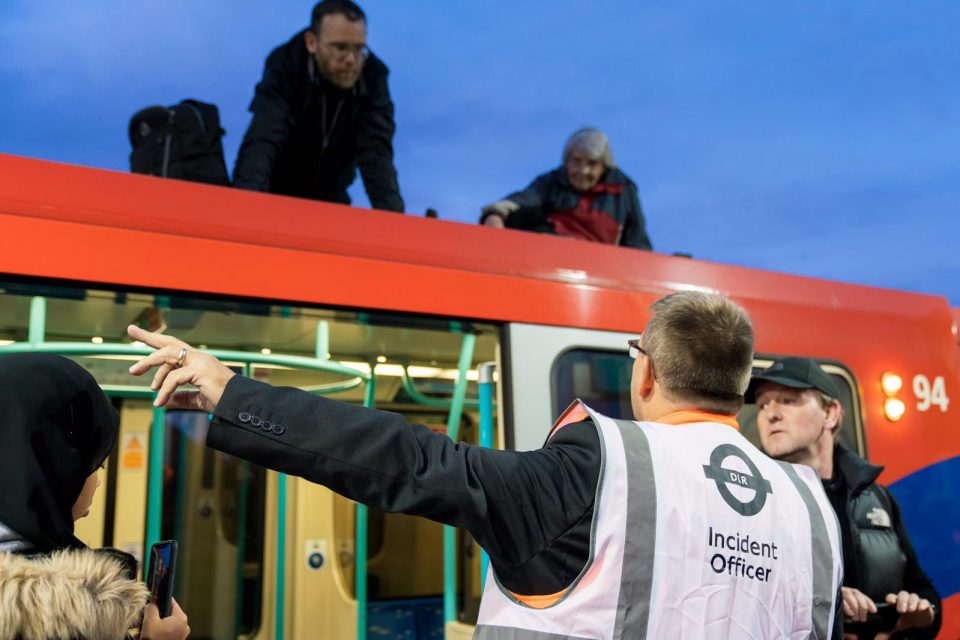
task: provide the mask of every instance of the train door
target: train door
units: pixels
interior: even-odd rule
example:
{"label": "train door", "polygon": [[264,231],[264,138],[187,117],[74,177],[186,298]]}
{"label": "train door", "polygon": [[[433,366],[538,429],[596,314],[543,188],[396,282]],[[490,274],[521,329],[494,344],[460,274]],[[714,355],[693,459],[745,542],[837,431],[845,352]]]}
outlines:
{"label": "train door", "polygon": [[523,451],[541,448],[552,425],[569,403],[579,397],[601,413],[619,418],[630,418],[629,383],[632,365],[627,355],[627,340],[635,338],[633,334],[512,323],[507,329],[509,352],[506,389],[510,398],[508,423],[512,425],[512,448]]}

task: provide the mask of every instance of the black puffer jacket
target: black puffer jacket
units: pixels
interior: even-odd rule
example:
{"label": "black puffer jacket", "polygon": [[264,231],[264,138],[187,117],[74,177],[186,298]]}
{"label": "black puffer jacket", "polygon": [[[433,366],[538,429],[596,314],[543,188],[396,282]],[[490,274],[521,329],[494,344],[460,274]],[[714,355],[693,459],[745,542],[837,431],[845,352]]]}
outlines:
{"label": "black puffer jacket", "polygon": [[350,89],[341,89],[323,80],[315,70],[302,31],[270,54],[250,108],[253,118],[242,143],[234,170],[233,183],[236,187],[348,204],[350,200],[347,191],[359,167],[370,202],[374,208],[402,212],[404,207],[393,162],[394,108],[387,85],[388,70],[382,61],[370,54],[356,84]]}
{"label": "black puffer jacket", "polygon": [[898,504],[886,488],[875,482],[884,467],[872,465],[841,445],[836,445],[834,453],[834,479],[823,483],[837,514],[843,539],[844,565],[844,586],[858,589],[876,602],[883,602],[887,594],[905,590],[927,599],[937,608],[934,624],[922,629],[909,629],[895,635],[894,638],[923,640],[936,637],[942,621],[941,600],[930,579],[920,566],[908,535],[903,525]]}

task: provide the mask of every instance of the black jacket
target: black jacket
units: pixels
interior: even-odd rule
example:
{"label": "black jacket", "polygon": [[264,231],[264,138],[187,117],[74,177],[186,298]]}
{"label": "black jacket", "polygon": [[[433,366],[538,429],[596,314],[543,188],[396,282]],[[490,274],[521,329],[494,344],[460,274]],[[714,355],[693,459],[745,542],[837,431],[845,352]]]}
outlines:
{"label": "black jacket", "polygon": [[240,148],[232,181],[236,187],[348,204],[350,200],[347,191],[359,167],[371,205],[378,209],[402,212],[404,207],[393,162],[394,108],[387,85],[388,68],[371,53],[354,88],[345,90],[328,83],[317,73],[301,32],[268,55],[262,81],[257,86],[250,110],[254,115]]}
{"label": "black jacket", "polygon": [[384,511],[418,515],[469,531],[488,554],[501,582],[516,593],[535,595],[558,593],[576,578],[589,557],[593,507],[600,466],[599,437],[591,424],[566,427],[539,450],[527,452],[492,450],[454,442],[424,426],[407,423],[400,414],[365,408],[311,395],[293,388],[277,388],[236,375],[228,384],[219,403],[206,442],[214,449],[323,485],[344,496]]}
{"label": "black jacket", "polygon": [[881,466],[872,465],[841,445],[836,445],[834,452],[834,478],[823,483],[839,520],[843,542],[844,562],[844,586],[858,589],[876,602],[883,602],[887,594],[906,590],[930,601],[937,608],[933,624],[923,629],[909,629],[897,634],[894,638],[923,640],[936,637],[942,622],[941,600],[932,582],[920,566],[901,518],[898,504],[886,488],[875,482],[883,470]]}
{"label": "black jacket", "polygon": [[[555,224],[550,221],[551,214],[573,210],[584,195],[576,191],[570,183],[566,169],[562,166],[538,177],[523,190],[509,195],[505,198],[522,207],[506,218],[506,227],[556,234]],[[617,168],[606,171],[596,189],[601,193],[589,194],[591,211],[606,213],[609,218],[609,224],[614,227],[616,239],[611,244],[649,250],[653,248],[645,228],[645,222],[636,184]],[[614,187],[617,192],[604,192],[604,187],[609,191]]]}

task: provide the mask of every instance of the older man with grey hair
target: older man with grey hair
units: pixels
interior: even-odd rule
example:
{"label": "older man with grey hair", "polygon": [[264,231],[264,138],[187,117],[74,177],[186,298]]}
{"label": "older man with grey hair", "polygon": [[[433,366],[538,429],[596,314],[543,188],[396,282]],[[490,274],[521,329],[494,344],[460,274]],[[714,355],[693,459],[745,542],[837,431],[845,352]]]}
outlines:
{"label": "older man with grey hair", "polygon": [[607,136],[600,129],[584,128],[574,133],[565,144],[561,167],[539,176],[525,189],[483,208],[481,224],[543,232],[585,240],[650,250],[652,246],[645,229],[645,223],[635,183],[616,167]]}

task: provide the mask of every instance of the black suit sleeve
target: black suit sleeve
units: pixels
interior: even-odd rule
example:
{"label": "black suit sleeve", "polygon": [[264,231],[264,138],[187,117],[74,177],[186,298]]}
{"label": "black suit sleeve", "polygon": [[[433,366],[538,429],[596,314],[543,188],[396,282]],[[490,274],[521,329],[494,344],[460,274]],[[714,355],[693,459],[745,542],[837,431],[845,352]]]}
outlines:
{"label": "black suit sleeve", "polygon": [[278,49],[268,58],[261,82],[257,85],[254,98],[250,108],[253,118],[241,144],[233,173],[233,186],[249,190],[270,191],[271,180],[278,153],[287,140],[290,132],[291,110],[287,96],[289,79],[279,59],[281,53]]}
{"label": "black suit sleeve", "polygon": [[599,438],[594,427],[587,423],[566,427],[543,448],[530,452],[492,450],[453,441],[421,425],[407,423],[399,414],[366,408],[311,395],[298,389],[274,387],[236,375],[229,383],[216,410],[206,443],[211,447],[272,469],[317,482],[344,496],[382,510],[422,516],[467,530],[489,554],[497,572],[507,574],[549,547],[591,513],[599,474]]}
{"label": "black suit sleeve", "polygon": [[392,140],[395,132],[394,106],[389,93],[386,69],[374,84],[367,103],[359,115],[356,141],[358,157],[357,162],[370,203],[376,209],[399,212],[404,212],[404,203],[400,194],[396,169],[395,170]]}

